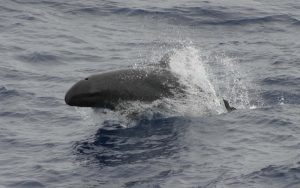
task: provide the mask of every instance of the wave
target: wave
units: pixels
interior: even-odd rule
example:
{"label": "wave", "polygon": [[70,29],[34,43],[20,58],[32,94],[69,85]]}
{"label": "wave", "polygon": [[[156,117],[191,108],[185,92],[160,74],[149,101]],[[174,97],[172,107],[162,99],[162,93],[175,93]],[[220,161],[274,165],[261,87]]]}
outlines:
{"label": "wave", "polygon": [[[180,7],[176,6],[169,8],[147,7],[148,8],[136,7],[129,7],[124,4],[107,1],[83,3],[78,1],[73,2],[71,1],[64,2],[50,1],[45,0],[41,1],[34,0],[28,1],[22,1],[14,0],[13,2],[18,4],[47,5],[66,14],[70,14],[74,16],[80,15],[95,16],[114,16],[112,15],[131,17],[148,18],[155,20],[165,21],[171,24],[195,26],[204,25],[225,25],[232,26],[258,24],[281,23],[285,23],[291,25],[299,25],[300,20],[289,14],[284,14],[261,12],[257,9],[253,8],[249,9],[241,7],[231,8],[223,6],[216,6],[190,7],[184,6]],[[21,19],[33,20],[37,19],[35,16],[20,15]],[[9,11],[20,11],[1,5],[0,10]]]}
{"label": "wave", "polygon": [[166,8],[164,9],[155,7],[149,8],[141,8],[123,7],[119,7],[122,5],[101,4],[101,5],[76,8],[66,11],[67,13],[78,14],[87,14],[101,16],[121,15],[121,16],[145,18],[145,17],[156,20],[166,21],[169,23],[174,24],[195,26],[200,25],[240,25],[259,24],[263,24],[279,22],[290,24],[295,24],[299,23],[299,20],[288,14],[277,14],[269,15],[266,13],[262,13],[255,10],[245,10],[245,13],[238,11],[235,12],[226,7],[219,6],[207,7],[180,7]]}
{"label": "wave", "polygon": [[261,24],[277,22],[281,22],[286,23],[293,24],[300,21],[288,15],[283,14],[281,15],[277,15],[267,16],[248,18],[236,19],[232,19],[220,21],[215,21],[209,22],[211,21],[206,22],[202,22],[202,24],[215,25],[242,25],[257,24]]}
{"label": "wave", "polygon": [[[284,14],[261,12],[257,9],[253,8],[250,9],[239,7],[231,9],[229,7],[221,6],[216,6],[190,7],[184,6],[180,7],[176,6],[169,8],[147,7],[148,8],[136,7],[129,7],[124,4],[107,1],[83,3],[75,1],[76,2],[69,1],[65,2],[49,1],[46,0],[42,1],[33,0],[29,1],[22,1],[14,0],[13,2],[18,4],[47,5],[66,14],[70,14],[74,16],[80,15],[93,16],[115,16],[113,15],[130,17],[149,18],[158,22],[158,20],[167,22],[171,24],[195,26],[204,25],[225,25],[232,26],[258,24],[281,23],[285,23],[291,25],[299,25],[300,21],[296,18],[289,14]],[[20,15],[21,19],[34,20],[38,18],[32,16],[24,15]],[[1,6],[0,9],[7,11],[20,11],[5,6]]]}
{"label": "wave", "polygon": [[73,80],[70,78],[64,78],[63,75],[55,75],[48,73],[44,73],[44,74],[40,72],[41,73],[34,72],[34,70],[21,70],[19,66],[18,69],[14,68],[7,68],[1,67],[1,69],[0,71],[4,78],[8,80],[12,80],[20,82],[25,81],[37,81],[56,82],[64,82]]}
{"label": "wave", "polygon": [[19,181],[6,185],[9,187],[31,187],[40,188],[45,187],[45,184],[41,183],[40,181],[34,180],[22,180],[24,181]]}
{"label": "wave", "polygon": [[15,101],[16,100],[19,98],[33,98],[31,97],[35,96],[35,94],[30,92],[27,92],[23,90],[9,89],[5,88],[7,87],[2,86],[2,88],[0,85],[0,96],[3,101],[7,101],[7,100],[11,102],[11,100]]}
{"label": "wave", "polygon": [[108,121],[104,122],[104,126],[98,130],[92,141],[85,141],[75,144],[75,150],[79,158],[88,158],[92,163],[96,163],[102,166],[114,166],[135,163],[149,159],[160,158],[166,158],[174,156],[179,150],[178,146],[176,146],[176,141],[178,138],[179,130],[184,128],[181,123],[186,120],[176,118],[158,118],[149,120],[145,119],[138,122],[136,126],[125,129],[118,122],[112,121]]}
{"label": "wave", "polygon": [[299,97],[300,99],[299,91],[292,91],[289,89],[288,91],[280,90],[272,89],[274,90],[263,91],[261,94],[263,99],[266,103],[270,105],[285,104],[300,104]]}
{"label": "wave", "polygon": [[271,184],[271,187],[275,187],[294,188],[299,187],[300,179],[300,164],[298,161],[298,163],[290,165],[270,165],[265,167],[258,171],[253,172],[249,174],[234,178],[227,179],[223,182],[220,184],[227,185],[235,185],[229,187],[269,187]]}
{"label": "wave", "polygon": [[274,85],[291,86],[300,86],[300,78],[291,76],[283,75],[279,75],[281,76],[268,77],[262,80],[262,83],[266,85]]}
{"label": "wave", "polygon": [[13,8],[1,5],[0,6],[0,11],[3,12],[21,12],[21,11],[14,9]]}
{"label": "wave", "polygon": [[193,7],[191,8],[182,9],[176,8],[170,9],[166,9],[159,11],[154,11],[141,9],[123,8],[112,11],[116,14],[121,14],[129,16],[148,16],[155,19],[157,18],[164,19],[168,19],[177,23],[185,23],[191,25],[225,25],[241,25],[256,24],[260,24],[274,22],[282,22],[294,24],[299,22],[299,20],[291,16],[286,14],[265,16],[257,17],[246,17],[243,15],[238,13],[234,13],[226,12],[228,10],[223,7],[216,7],[219,9],[226,9],[221,11],[221,10],[208,9],[197,7]]}
{"label": "wave", "polygon": [[[29,62],[34,63],[46,63],[48,64],[46,65],[51,65],[53,63],[58,63],[60,62],[60,58],[56,55],[51,54],[47,52],[35,52],[31,53],[23,55],[18,55],[17,58],[18,59],[20,60]],[[50,64],[49,64],[49,62],[53,62]]]}
{"label": "wave", "polygon": [[15,90],[9,90],[5,87],[0,87],[0,94],[2,99],[2,97],[17,96],[21,96],[21,94]]}
{"label": "wave", "polygon": [[80,14],[87,14],[91,15],[104,16],[108,16],[109,14],[104,10],[100,7],[86,7],[82,8],[74,9],[66,11],[66,13],[70,13],[75,15]]}
{"label": "wave", "polygon": [[41,4],[48,5],[59,4],[59,0],[58,2],[54,0],[11,0],[12,2],[20,4]]}

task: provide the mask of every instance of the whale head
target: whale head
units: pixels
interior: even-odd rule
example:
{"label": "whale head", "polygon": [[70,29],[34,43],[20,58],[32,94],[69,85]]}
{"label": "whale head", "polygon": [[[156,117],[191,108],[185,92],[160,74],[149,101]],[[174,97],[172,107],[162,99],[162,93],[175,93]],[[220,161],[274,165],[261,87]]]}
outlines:
{"label": "whale head", "polygon": [[[114,110],[114,105],[110,102],[106,101],[104,96],[106,92],[101,92],[98,90],[92,89],[94,88],[93,81],[92,82],[90,78],[86,78],[82,80],[81,80],[72,86],[68,91],[65,96],[65,103],[71,106],[86,107],[101,107],[110,109]],[[99,95],[103,95],[102,96],[103,97],[99,96]]]}
{"label": "whale head", "polygon": [[124,70],[119,70],[101,73],[99,74],[93,75],[78,82],[71,87],[65,96],[65,103],[71,106],[86,107],[93,107],[106,108],[114,110],[119,103],[123,101],[139,101],[152,102],[163,97],[169,97],[173,96],[173,90],[179,87],[178,79],[168,71],[162,70],[155,70],[126,69]]}

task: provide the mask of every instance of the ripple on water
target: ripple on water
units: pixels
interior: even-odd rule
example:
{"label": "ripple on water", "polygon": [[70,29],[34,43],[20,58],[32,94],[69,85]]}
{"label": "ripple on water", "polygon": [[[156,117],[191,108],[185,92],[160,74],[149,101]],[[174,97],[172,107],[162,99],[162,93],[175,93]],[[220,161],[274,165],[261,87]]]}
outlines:
{"label": "ripple on water", "polygon": [[106,125],[98,130],[93,140],[80,142],[75,145],[76,152],[80,158],[84,159],[86,158],[92,161],[95,161],[102,166],[115,166],[127,164],[133,164],[136,162],[143,161],[148,159],[173,157],[178,152],[179,146],[176,145],[179,133],[175,121],[181,121],[175,118],[166,118],[168,119],[147,120],[143,120],[133,127],[127,128],[120,128],[121,127],[118,123],[112,122],[106,122]]}
{"label": "ripple on water", "polygon": [[82,15],[86,14],[96,16],[104,16],[117,15],[133,17],[150,18],[154,19],[165,20],[168,22],[179,25],[191,25],[195,26],[200,25],[216,25],[241,26],[255,24],[262,24],[281,23],[289,25],[295,25],[300,21],[291,15],[287,14],[279,14],[267,15],[260,12],[254,9],[249,9],[245,8],[240,11],[236,12],[232,11],[227,7],[219,6],[187,7],[187,6],[167,8],[162,8],[152,7],[151,9],[145,8],[135,8],[131,7],[108,5],[104,5],[102,4],[98,6],[79,7],[75,6],[73,10],[69,10],[66,12],[76,15]]}
{"label": "ripple on water", "polygon": [[300,170],[299,163],[291,165],[270,165],[263,168],[261,170],[257,171],[238,177],[226,179],[225,181],[220,183],[226,185],[232,188],[239,187],[288,187],[295,188],[300,186]]}
{"label": "ripple on water", "polygon": [[19,181],[11,184],[9,185],[8,186],[8,187],[23,188],[38,188],[45,187],[45,185],[38,181],[34,180],[22,180],[24,181]]}
{"label": "ripple on water", "polygon": [[277,76],[267,77],[262,80],[262,83],[265,85],[274,85],[291,86],[300,86],[300,77],[296,77],[285,75],[279,75],[281,76]]}
{"label": "ripple on water", "polygon": [[299,101],[300,96],[296,89],[295,91],[294,91],[290,89],[288,91],[282,90],[277,90],[277,87],[276,90],[271,90],[265,91],[261,94],[263,99],[266,104],[270,105],[287,104],[300,104],[300,99]]}
{"label": "ripple on water", "polygon": [[37,63],[39,64],[52,66],[50,65],[56,65],[61,64],[61,58],[59,56],[52,54],[48,52],[32,52],[34,53],[30,53],[22,55],[18,55],[17,58],[18,59],[22,61],[33,63]]}

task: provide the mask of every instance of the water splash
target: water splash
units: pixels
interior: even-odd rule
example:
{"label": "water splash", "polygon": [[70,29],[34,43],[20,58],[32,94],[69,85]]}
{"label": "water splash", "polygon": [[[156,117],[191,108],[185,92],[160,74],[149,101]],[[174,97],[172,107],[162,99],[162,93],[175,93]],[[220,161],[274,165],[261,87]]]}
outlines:
{"label": "water splash", "polygon": [[182,47],[173,51],[173,54],[170,58],[170,68],[172,72],[179,76],[181,82],[186,88],[186,93],[185,98],[174,102],[178,103],[178,110],[185,115],[199,116],[199,115],[215,113],[223,113],[226,111],[223,104],[222,99],[217,95],[216,91],[207,74],[207,70],[200,51],[191,44]]}
{"label": "water splash", "polygon": [[[212,82],[219,96],[223,97],[224,99],[228,100],[231,105],[239,109],[255,109],[261,103],[257,93],[254,87],[248,79],[246,73],[244,73],[238,65],[238,61],[223,54],[217,54],[213,55],[209,54],[204,60],[207,67]],[[257,99],[254,99],[255,103],[251,104],[250,90],[254,90],[252,95]]]}
{"label": "water splash", "polygon": [[[122,124],[126,126],[130,126],[133,120],[137,120],[142,118],[151,119],[159,114],[169,117],[172,116],[194,116],[198,117],[204,115],[219,114],[227,112],[222,99],[228,100],[231,105],[239,109],[253,109],[257,107],[250,103],[249,89],[250,85],[246,80],[246,78],[241,76],[237,65],[237,61],[222,54],[218,55],[205,54],[190,42],[175,44],[173,48],[168,47],[163,50],[160,48],[150,55],[148,63],[144,60],[140,65],[135,64],[133,68],[155,69],[160,68],[161,58],[163,57],[164,61],[168,61],[168,69],[176,75],[179,79],[180,84],[184,86],[185,91],[184,94],[180,93],[175,93],[175,97],[171,98],[164,98],[148,103],[139,101],[129,102],[124,102],[120,103],[115,112],[104,112],[112,120],[117,120]],[[97,121],[100,118],[96,116],[91,117]],[[100,111],[93,111],[98,114]]]}
{"label": "water splash", "polygon": [[230,104],[238,109],[255,109],[260,106],[263,106],[263,102],[258,93],[258,89],[248,78],[246,72],[237,64],[239,63],[237,59],[227,56],[223,53],[203,52],[190,41],[184,41],[177,45],[172,49],[164,53],[170,54],[170,70],[179,77],[183,85],[187,86],[185,98],[175,99],[174,103],[177,104],[177,111],[181,114],[186,115],[193,115],[218,114],[226,112],[222,99],[228,100]]}
{"label": "water splash", "polygon": [[150,117],[158,113],[168,116],[194,116],[198,117],[204,115],[225,113],[226,111],[222,98],[218,96],[214,87],[208,76],[205,62],[201,55],[201,51],[196,48],[191,42],[184,42],[180,43],[176,43],[171,47],[165,44],[163,44],[154,51],[148,58],[148,64],[144,59],[140,65],[135,64],[134,68],[154,69],[161,68],[165,68],[167,63],[167,67],[173,74],[179,78],[180,85],[184,86],[185,93],[175,93],[175,97],[171,98],[165,98],[155,101],[150,104],[148,104],[137,102],[130,102],[130,104],[126,104],[127,113],[138,112],[135,114],[147,114],[146,117]]}
{"label": "water splash", "polygon": [[282,96],[278,99],[279,105],[284,105],[285,103],[285,99],[283,95],[280,95]]}
{"label": "water splash", "polygon": [[117,122],[118,125],[125,128],[126,127],[131,123],[130,119],[128,119],[128,117],[121,114],[121,111],[112,111],[108,109],[96,108],[87,108],[77,107],[75,108],[77,112],[78,113],[79,113],[83,121],[88,125],[92,125],[92,126],[96,125],[97,127],[98,128],[104,121],[109,119],[110,122]]}

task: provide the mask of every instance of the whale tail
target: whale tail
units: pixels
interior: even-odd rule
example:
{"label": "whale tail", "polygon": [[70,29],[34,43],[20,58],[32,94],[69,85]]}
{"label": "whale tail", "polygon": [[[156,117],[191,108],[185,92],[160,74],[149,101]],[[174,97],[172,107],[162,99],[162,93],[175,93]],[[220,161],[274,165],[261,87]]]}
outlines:
{"label": "whale tail", "polygon": [[234,110],[236,110],[236,108],[230,106],[228,101],[224,99],[223,100],[224,104],[228,112],[230,112]]}

